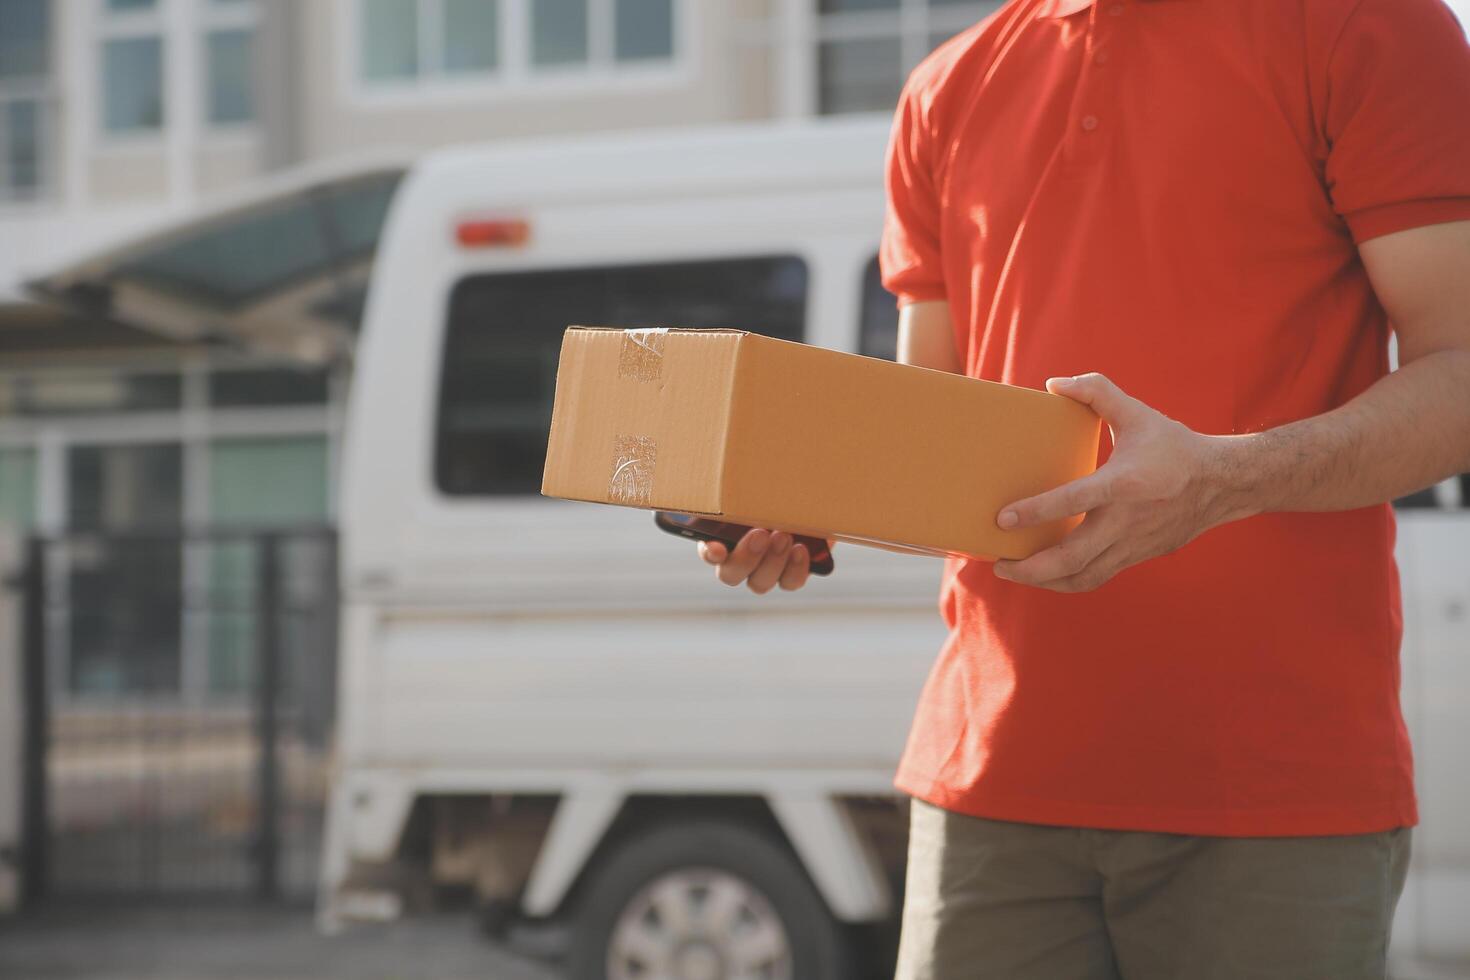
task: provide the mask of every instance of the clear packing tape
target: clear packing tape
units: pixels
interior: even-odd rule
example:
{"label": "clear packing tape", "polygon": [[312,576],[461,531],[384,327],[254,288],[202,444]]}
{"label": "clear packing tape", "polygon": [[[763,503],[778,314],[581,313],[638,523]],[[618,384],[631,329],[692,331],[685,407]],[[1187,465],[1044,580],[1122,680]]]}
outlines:
{"label": "clear packing tape", "polygon": [[[608,496],[611,501],[637,507],[652,506],[654,479],[657,460],[657,443],[651,436],[619,434],[614,440]],[[664,328],[624,330],[618,364],[619,378],[643,382],[659,381],[661,377],[668,330]]]}

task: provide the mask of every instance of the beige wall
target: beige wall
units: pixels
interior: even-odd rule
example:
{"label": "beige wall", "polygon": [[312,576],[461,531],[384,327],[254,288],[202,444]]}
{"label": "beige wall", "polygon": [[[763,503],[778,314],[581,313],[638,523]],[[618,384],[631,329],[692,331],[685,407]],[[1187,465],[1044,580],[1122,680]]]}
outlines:
{"label": "beige wall", "polygon": [[[123,147],[100,149],[90,156],[88,177],[91,200],[98,205],[152,201],[171,201],[172,173],[169,156],[164,148]],[[231,136],[218,141],[205,140],[192,156],[194,193],[204,200],[217,193],[238,188],[257,178],[261,174],[259,142],[247,136]]]}
{"label": "beige wall", "polygon": [[304,56],[301,66],[301,137],[306,160],[341,156],[363,148],[383,146],[431,147],[454,142],[580,132],[713,123],[770,116],[774,110],[771,58],[763,46],[742,40],[751,17],[764,13],[768,0],[691,0],[685,7],[692,19],[693,42],[667,77],[638,79],[623,75],[606,82],[559,80],[553,83],[497,90],[492,83],[457,91],[428,86],[414,92],[383,95],[361,90],[350,77],[350,27],[341,16],[352,0],[322,0],[297,7]]}
{"label": "beige wall", "polygon": [[91,156],[88,184],[91,200],[98,204],[110,204],[148,200],[167,200],[170,191],[168,158],[165,149],[161,145],[157,147],[125,147],[101,149]]}
{"label": "beige wall", "polygon": [[207,141],[196,154],[194,164],[198,191],[203,197],[237,188],[255,179],[261,171],[260,160],[260,149],[258,140],[248,136],[224,138],[214,142]]}

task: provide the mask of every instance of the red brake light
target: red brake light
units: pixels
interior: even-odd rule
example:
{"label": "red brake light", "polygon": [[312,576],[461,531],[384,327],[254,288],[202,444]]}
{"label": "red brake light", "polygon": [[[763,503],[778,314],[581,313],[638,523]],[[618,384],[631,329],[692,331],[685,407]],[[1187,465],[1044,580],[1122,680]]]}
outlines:
{"label": "red brake light", "polygon": [[517,247],[525,245],[529,240],[531,230],[527,221],[519,219],[476,219],[461,221],[456,228],[456,239],[460,246],[467,248],[506,247]]}

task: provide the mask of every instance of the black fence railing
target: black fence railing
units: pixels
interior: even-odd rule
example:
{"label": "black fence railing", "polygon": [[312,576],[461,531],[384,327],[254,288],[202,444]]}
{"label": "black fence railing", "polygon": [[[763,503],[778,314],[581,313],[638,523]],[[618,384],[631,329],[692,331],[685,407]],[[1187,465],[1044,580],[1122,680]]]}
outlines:
{"label": "black fence railing", "polygon": [[337,609],[336,538],[328,528],[69,535],[31,539],[24,576],[25,769],[22,865],[28,899],[236,896],[309,899],[316,879],[335,688]]}

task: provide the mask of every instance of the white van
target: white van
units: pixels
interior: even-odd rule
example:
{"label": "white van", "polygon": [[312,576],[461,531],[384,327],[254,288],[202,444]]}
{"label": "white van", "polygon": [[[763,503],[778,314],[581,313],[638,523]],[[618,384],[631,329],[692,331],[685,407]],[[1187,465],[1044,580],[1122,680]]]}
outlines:
{"label": "white van", "polygon": [[894,313],[875,271],[884,129],[853,124],[798,130],[752,130],[440,152],[415,165],[400,187],[380,243],[350,400],[340,506],[344,588],[339,745],[342,768],[329,820],[324,899],[327,921],[380,907],[384,866],[418,853],[432,882],[473,885],[487,911],[570,918],[574,977],[698,976],[724,962],[742,976],[848,977],[854,924],[888,924],[898,904],[905,819],[890,783],[920,685],[944,635],[935,609],[939,564],[855,547],[841,551],[836,574],[797,593],[760,598],[718,585],[687,544],[657,531],[648,513],[545,500],[538,495],[560,338],[568,323],[739,326],[810,343],[892,356]]}
{"label": "white van", "polygon": [[[350,401],[341,498],[344,599],[340,692],[340,772],[331,802],[322,895],[323,922],[391,913],[426,886],[470,886],[489,916],[569,923],[572,977],[850,977],[882,961],[900,896],[905,814],[889,785],[920,685],[941,641],[935,561],[851,547],[837,549],[837,573],[797,593],[757,597],[718,585],[681,542],[657,532],[646,513],[540,499],[537,495],[561,333],[566,324],[736,326],[835,348],[891,357],[895,315],[875,272],[885,126],[855,122],[444,150],[415,163],[395,196],[377,255]],[[1470,953],[1470,496],[1453,480],[1402,512],[1400,553],[1407,620],[1403,694],[1418,753],[1423,819],[1394,949],[1412,976]]]}

